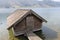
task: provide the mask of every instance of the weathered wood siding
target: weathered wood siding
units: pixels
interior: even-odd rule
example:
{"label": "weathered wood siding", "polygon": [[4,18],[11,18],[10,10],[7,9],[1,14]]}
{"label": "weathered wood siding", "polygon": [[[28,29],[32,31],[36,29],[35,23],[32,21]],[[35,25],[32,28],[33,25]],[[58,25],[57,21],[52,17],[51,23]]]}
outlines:
{"label": "weathered wood siding", "polygon": [[28,15],[26,19],[26,26],[28,30],[26,31],[32,31],[36,30],[36,31],[41,29],[42,24],[42,20],[38,19],[36,16],[32,15]]}
{"label": "weathered wood siding", "polygon": [[30,31],[31,32],[33,30],[34,24],[33,16],[31,15],[30,15],[26,17],[26,24],[27,30],[25,31],[29,32]]}
{"label": "weathered wood siding", "polygon": [[42,20],[38,19],[36,16],[32,15],[28,15],[27,17],[17,24],[15,25],[14,30],[15,34],[18,35],[19,35],[26,32],[30,32],[34,30],[40,29],[42,25]]}
{"label": "weathered wood siding", "polygon": [[34,29],[37,29],[41,28],[42,24],[42,20],[41,20],[34,16]]}
{"label": "weathered wood siding", "polygon": [[26,26],[25,25],[25,19],[22,20],[22,21],[17,24],[14,28],[15,33],[18,34],[24,33],[25,31]]}

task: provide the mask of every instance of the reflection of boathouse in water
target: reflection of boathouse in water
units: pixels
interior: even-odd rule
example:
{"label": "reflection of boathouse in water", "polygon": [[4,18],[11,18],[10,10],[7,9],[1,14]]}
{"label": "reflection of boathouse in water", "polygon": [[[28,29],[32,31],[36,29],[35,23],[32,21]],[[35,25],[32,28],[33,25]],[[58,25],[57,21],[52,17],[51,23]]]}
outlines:
{"label": "reflection of boathouse in water", "polygon": [[[8,18],[7,18],[7,23],[8,25],[7,24],[9,32],[11,32],[11,33],[9,33],[11,35],[12,34],[12,36],[18,36],[26,33],[37,31],[40,30],[43,22],[48,22],[46,20],[34,12],[33,10],[30,10],[30,9],[19,9],[14,12],[10,16],[8,16]],[[13,33],[13,34],[12,33]]]}

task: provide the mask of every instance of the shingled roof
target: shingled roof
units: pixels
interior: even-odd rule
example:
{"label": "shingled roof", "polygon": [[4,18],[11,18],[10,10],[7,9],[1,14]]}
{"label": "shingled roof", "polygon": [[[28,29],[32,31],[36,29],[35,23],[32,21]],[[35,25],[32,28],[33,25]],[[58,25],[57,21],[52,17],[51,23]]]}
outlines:
{"label": "shingled roof", "polygon": [[12,25],[16,24],[16,22],[17,24],[19,20],[20,21],[27,16],[27,15],[32,13],[33,14],[44,22],[48,22],[46,20],[33,11],[34,10],[28,9],[18,9],[14,11],[11,15],[7,17],[7,23],[8,29],[12,27]]}

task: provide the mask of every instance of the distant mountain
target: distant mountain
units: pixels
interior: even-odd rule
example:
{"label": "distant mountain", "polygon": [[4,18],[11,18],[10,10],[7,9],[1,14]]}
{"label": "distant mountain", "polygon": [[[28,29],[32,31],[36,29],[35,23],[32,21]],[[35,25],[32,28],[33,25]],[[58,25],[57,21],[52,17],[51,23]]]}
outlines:
{"label": "distant mountain", "polygon": [[9,8],[14,7],[12,8],[19,7],[60,7],[60,2],[57,2],[49,0],[38,1],[36,0],[0,0],[0,8]]}
{"label": "distant mountain", "polygon": [[50,1],[44,1],[45,4],[50,6],[53,7],[60,7],[60,2]]}

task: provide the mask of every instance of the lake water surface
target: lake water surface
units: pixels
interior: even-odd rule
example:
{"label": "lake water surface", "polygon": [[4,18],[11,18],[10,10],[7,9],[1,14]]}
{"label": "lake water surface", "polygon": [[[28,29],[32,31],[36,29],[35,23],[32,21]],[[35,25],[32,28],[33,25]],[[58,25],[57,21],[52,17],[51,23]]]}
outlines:
{"label": "lake water surface", "polygon": [[[33,9],[37,13],[48,21],[47,23],[43,23],[42,30],[45,37],[47,38],[45,40],[60,40],[60,8],[36,8],[36,9]],[[2,11],[0,11],[0,40],[8,40],[9,35],[8,35],[8,31],[7,31],[7,24],[6,24],[7,23],[6,21],[8,20],[6,18],[7,18],[7,16],[9,16],[11,11],[15,9],[7,9],[7,10],[4,9],[4,10],[1,9]],[[5,11],[4,10],[5,10]]]}

